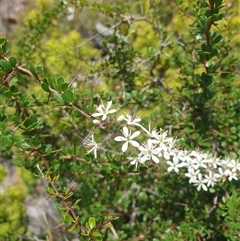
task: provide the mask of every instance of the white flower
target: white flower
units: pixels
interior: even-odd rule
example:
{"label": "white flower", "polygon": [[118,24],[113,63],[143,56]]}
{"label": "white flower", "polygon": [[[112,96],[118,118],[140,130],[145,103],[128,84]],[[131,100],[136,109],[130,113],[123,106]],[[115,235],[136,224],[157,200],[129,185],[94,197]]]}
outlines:
{"label": "white flower", "polygon": [[195,169],[202,168],[208,169],[207,168],[206,162],[207,164],[209,161],[205,159],[203,159],[201,155],[196,152],[195,158],[193,158],[194,166],[195,164]]}
{"label": "white flower", "polygon": [[94,153],[94,157],[96,160],[97,156],[97,150],[99,146],[98,142],[97,144],[94,138],[94,135],[92,135],[90,139],[89,137],[89,139],[85,141],[84,145],[87,147],[88,147],[92,148],[85,154],[88,154],[92,152]]}
{"label": "white flower", "polygon": [[170,150],[174,148],[175,147],[176,139],[172,138],[167,138],[168,140],[167,144],[167,148]]}
{"label": "white flower", "polygon": [[207,176],[206,174],[205,176],[205,180],[207,180],[207,185],[208,187],[212,186],[213,187],[217,181],[217,180],[212,171],[210,169]]}
{"label": "white flower", "polygon": [[122,132],[124,136],[118,136],[113,139],[116,141],[124,141],[126,142],[122,145],[122,149],[123,153],[124,151],[125,153],[128,148],[128,145],[129,143],[133,145],[134,147],[138,147],[141,145],[136,141],[132,139],[136,138],[138,135],[139,137],[140,131],[138,131],[134,132],[131,136],[131,131],[132,130],[128,129],[125,125]]}
{"label": "white flower", "polygon": [[195,170],[194,168],[188,168],[188,173],[185,174],[185,177],[186,175],[189,179],[189,183],[195,183],[197,179],[197,175],[199,174],[199,170]]}
{"label": "white flower", "polygon": [[201,189],[201,188],[205,191],[209,190],[208,189],[205,183],[206,183],[209,181],[205,179],[202,179],[202,174],[200,173],[198,173],[197,178],[194,182],[194,185],[197,186],[197,190],[200,191]]}
{"label": "white flower", "polygon": [[123,115],[119,116],[117,120],[120,121],[125,120],[127,124],[127,125],[132,126],[140,126],[141,128],[141,124],[139,123],[141,120],[141,118],[140,117],[136,117],[136,116],[134,113],[132,116],[128,114],[125,114],[125,116]]}
{"label": "white flower", "polygon": [[161,129],[158,133],[155,129],[153,131],[152,129],[151,136],[152,142],[161,148],[165,153],[165,154],[173,149],[175,145],[175,141],[174,138],[171,138],[167,137],[167,131],[164,132],[163,133]]}
{"label": "white flower", "polygon": [[175,172],[179,172],[179,168],[183,167],[182,163],[179,163],[179,160],[177,156],[174,156],[172,161],[167,161],[167,163],[169,166],[167,170],[169,172],[173,171],[174,170]]}
{"label": "white flower", "polygon": [[221,181],[225,181],[226,179],[226,171],[222,171],[224,170],[220,167],[216,170],[218,170],[218,173],[214,173],[214,177],[218,179],[218,182],[220,180]]}
{"label": "white flower", "polygon": [[216,169],[217,169],[217,167],[222,165],[222,163],[220,159],[216,156],[211,156],[211,155],[207,153],[205,158],[208,159],[209,164],[210,168],[211,166]]}
{"label": "white flower", "polygon": [[151,136],[154,140],[154,143],[168,143],[169,141],[167,137],[167,131],[163,132],[162,131],[161,129],[158,133],[156,130],[154,130],[151,132]]}
{"label": "white flower", "polygon": [[232,169],[232,172],[235,172],[240,171],[240,162],[237,161],[232,159],[229,163],[228,166],[228,167]]}
{"label": "white flower", "polygon": [[234,178],[234,180],[238,180],[237,173],[233,171],[230,170],[226,170],[225,173],[228,178],[229,181],[232,181]]}
{"label": "white flower", "polygon": [[107,102],[107,104],[106,109],[103,104],[100,105],[96,107],[97,112],[91,115],[94,117],[97,117],[102,116],[102,121],[106,120],[107,119],[107,115],[110,114],[114,113],[118,110],[114,109],[110,110],[111,104],[112,106],[112,101],[111,101]]}
{"label": "white flower", "polygon": [[126,159],[130,160],[130,164],[132,165],[136,165],[135,166],[136,171],[139,164],[143,164],[145,161],[146,160],[142,159],[140,155],[136,157],[129,157]]}
{"label": "white flower", "polygon": [[197,170],[199,168],[195,168],[197,167],[196,164],[195,159],[193,159],[189,156],[188,152],[184,152],[184,151],[181,153],[186,153],[185,158],[182,154],[179,158],[181,161],[182,159],[183,165],[184,166],[190,170],[193,169]]}
{"label": "white flower", "polygon": [[196,36],[196,40],[201,40],[202,39],[202,35],[200,34],[199,34]]}
{"label": "white flower", "polygon": [[153,144],[151,139],[148,139],[147,142],[147,144],[143,146],[141,146],[138,148],[140,152],[140,154],[142,157],[142,159],[146,161],[146,160],[150,160],[152,159],[155,163],[159,163],[159,158],[157,156],[159,155],[160,151],[157,147]]}

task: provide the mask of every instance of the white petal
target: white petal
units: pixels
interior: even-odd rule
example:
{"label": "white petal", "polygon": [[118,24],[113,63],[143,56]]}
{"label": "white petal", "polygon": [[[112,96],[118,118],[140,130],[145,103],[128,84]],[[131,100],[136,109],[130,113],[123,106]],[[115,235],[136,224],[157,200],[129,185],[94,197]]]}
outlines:
{"label": "white petal", "polygon": [[129,131],[127,127],[125,125],[123,128],[123,133],[125,137],[129,136]]}
{"label": "white petal", "polygon": [[131,139],[135,138],[140,135],[141,132],[139,131],[134,132],[131,136]]}
{"label": "white petal", "polygon": [[167,161],[167,163],[169,166],[173,166],[173,163],[171,161]]}
{"label": "white petal", "polygon": [[203,184],[202,187],[204,191],[207,191],[208,190],[207,186]]}
{"label": "white petal", "polygon": [[95,147],[94,152],[94,157],[96,160],[97,156],[97,149]]}
{"label": "white petal", "polygon": [[95,113],[91,115],[94,117],[98,117],[104,115],[101,113]]}
{"label": "white petal", "polygon": [[179,171],[178,167],[175,167],[174,170],[177,174]]}
{"label": "white petal", "polygon": [[110,102],[107,102],[106,110],[108,111],[110,108],[112,104],[112,101],[108,101]]}
{"label": "white petal", "polygon": [[145,152],[146,150],[143,146],[139,146],[138,149],[140,152]]}
{"label": "white petal", "polygon": [[152,160],[156,163],[158,164],[159,162],[159,160],[156,156],[152,155]]}
{"label": "white petal", "polygon": [[118,110],[114,109],[111,109],[113,110],[108,111],[108,114],[111,114],[116,112]]}
{"label": "white petal", "polygon": [[152,149],[152,140],[150,139],[147,140],[147,145],[148,149]]}
{"label": "white petal", "polygon": [[143,163],[149,160],[150,160],[150,156],[149,155],[145,155],[141,157],[141,162]]}
{"label": "white petal", "polygon": [[130,143],[135,147],[139,147],[140,145],[137,141],[131,140]]}
{"label": "white petal", "polygon": [[113,139],[116,141],[126,141],[126,138],[121,136],[118,136]]}
{"label": "white petal", "polygon": [[136,159],[132,160],[130,163],[131,165],[135,165],[136,163]]}
{"label": "white petal", "polygon": [[[163,155],[166,160],[169,160],[170,158],[170,157],[169,153],[165,152],[164,151]],[[162,155],[162,153],[160,151],[158,155],[161,157]]]}
{"label": "white petal", "polygon": [[107,115],[105,114],[103,114],[102,121],[103,121],[107,119]]}
{"label": "white petal", "polygon": [[120,122],[124,119],[124,115],[120,115],[117,119],[118,122]]}
{"label": "white petal", "polygon": [[128,142],[125,142],[122,147],[122,151],[125,152],[126,152],[126,151],[128,148]]}

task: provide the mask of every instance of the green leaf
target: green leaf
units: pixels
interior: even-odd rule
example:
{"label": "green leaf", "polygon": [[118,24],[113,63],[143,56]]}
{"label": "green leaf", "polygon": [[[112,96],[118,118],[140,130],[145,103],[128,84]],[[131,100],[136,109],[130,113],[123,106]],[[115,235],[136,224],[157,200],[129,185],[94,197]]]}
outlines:
{"label": "green leaf", "polygon": [[6,40],[6,38],[2,38],[1,36],[0,40],[0,44],[3,44]]}
{"label": "green leaf", "polygon": [[30,128],[32,125],[33,124],[37,123],[37,121],[38,121],[36,116],[35,115],[31,115],[29,118],[24,121],[24,125],[26,128]]}
{"label": "green leaf", "polygon": [[68,83],[62,83],[61,85],[61,89],[64,93],[66,91],[68,87]]}
{"label": "green leaf", "polygon": [[5,52],[8,53],[11,49],[11,44],[8,40],[5,45]]}
{"label": "green leaf", "polygon": [[213,43],[215,44],[219,43],[222,39],[222,37],[223,36],[219,35],[215,38],[214,37]]}
{"label": "green leaf", "polygon": [[12,70],[12,66],[6,61],[4,60],[0,60],[0,66],[2,69],[3,70],[6,72],[10,72]]}
{"label": "green leaf", "polygon": [[55,176],[54,177],[52,181],[54,182],[58,181],[58,180],[60,176],[60,174],[59,174]]}
{"label": "green leaf", "polygon": [[21,145],[21,148],[26,150],[31,148],[31,147],[27,142],[23,142]]}
{"label": "green leaf", "polygon": [[8,119],[14,122],[19,122],[20,120],[20,116],[18,115],[13,115],[9,114],[7,117]]}
{"label": "green leaf", "polygon": [[77,206],[81,200],[82,199],[77,199],[72,206],[73,207]]}
{"label": "green leaf", "polygon": [[31,72],[36,79],[38,79],[37,73],[36,72],[36,68],[35,70],[34,66],[30,65],[29,68]]}
{"label": "green leaf", "polygon": [[73,102],[74,98],[74,94],[72,90],[68,89],[67,88],[66,92],[61,95],[63,100],[64,100],[64,102],[68,103]]}
{"label": "green leaf", "polygon": [[75,224],[71,225],[69,229],[68,227],[68,232],[70,232],[74,230],[76,228],[77,224],[76,222]]}
{"label": "green leaf", "polygon": [[6,86],[2,86],[0,90],[0,93],[3,95],[5,91],[8,91],[8,88]]}
{"label": "green leaf", "polygon": [[221,144],[222,147],[226,147],[227,146],[227,142],[226,141],[222,141]]}
{"label": "green leaf", "polygon": [[88,113],[94,113],[95,112],[95,108],[93,104],[91,104],[87,106]]}
{"label": "green leaf", "polygon": [[12,92],[8,90],[4,92],[4,96],[8,99],[11,99],[12,95]]}
{"label": "green leaf", "polygon": [[74,222],[74,221],[72,216],[68,214],[66,214],[65,216],[64,214],[64,219],[65,223],[70,223]]}
{"label": "green leaf", "polygon": [[92,234],[92,235],[95,239],[96,240],[102,241],[100,240],[102,240],[102,236],[100,232],[94,231]]}
{"label": "green leaf", "polygon": [[10,136],[1,136],[0,140],[1,138],[1,145],[3,145],[5,147],[11,147],[13,143],[12,142],[10,138]]}
{"label": "green leaf", "polygon": [[36,68],[36,72],[40,74],[44,74],[44,71],[42,66],[37,66]]}
{"label": "green leaf", "polygon": [[57,86],[60,90],[63,83],[64,83],[64,79],[62,77],[58,77],[56,80],[56,81]]}
{"label": "green leaf", "polygon": [[237,129],[234,125],[234,127],[231,127],[230,130],[231,133],[236,134],[237,133]]}
{"label": "green leaf", "polygon": [[62,97],[61,94],[57,93],[54,93],[54,96],[56,100],[60,103],[63,103],[64,102]]}
{"label": "green leaf", "polygon": [[49,87],[47,83],[43,82],[41,84],[42,89],[47,92],[51,92],[49,90]]}
{"label": "green leaf", "polygon": [[18,90],[16,86],[14,85],[13,84],[10,88],[10,91],[14,94],[18,93]]}
{"label": "green leaf", "polygon": [[216,49],[213,49],[210,53],[209,57],[208,58],[209,60],[214,57],[218,55],[219,53],[220,52]]}
{"label": "green leaf", "polygon": [[60,165],[60,163],[57,163],[53,165],[53,171],[55,172],[59,169]]}
{"label": "green leaf", "polygon": [[96,226],[96,222],[95,218],[91,217],[90,217],[88,221],[89,227],[91,229],[92,229]]}
{"label": "green leaf", "polygon": [[45,153],[43,154],[48,155],[52,153],[52,146],[49,144],[48,144],[45,149]]}
{"label": "green leaf", "polygon": [[54,190],[50,187],[47,188],[49,194],[54,195],[55,195],[55,194]]}
{"label": "green leaf", "polygon": [[62,206],[58,206],[56,207],[60,210],[66,210],[66,207]]}
{"label": "green leaf", "polygon": [[29,67],[31,72],[35,74],[36,74],[36,70],[35,70],[34,66],[30,65]]}
{"label": "green leaf", "polygon": [[81,117],[82,116],[80,112],[76,110],[74,110],[73,113],[75,117]]}
{"label": "green leaf", "polygon": [[15,67],[17,63],[17,59],[14,57],[10,57],[9,60],[10,65],[13,67]]}

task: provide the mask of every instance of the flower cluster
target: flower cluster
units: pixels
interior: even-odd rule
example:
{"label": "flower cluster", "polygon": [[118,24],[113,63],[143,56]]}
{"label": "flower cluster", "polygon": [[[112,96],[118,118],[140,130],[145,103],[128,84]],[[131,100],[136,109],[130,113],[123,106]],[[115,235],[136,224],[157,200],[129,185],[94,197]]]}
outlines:
{"label": "flower cluster", "polygon": [[238,180],[238,178],[240,171],[240,162],[229,158],[225,159],[221,159],[208,153],[205,153],[197,151],[193,151],[187,152],[179,151],[179,158],[178,162],[180,166],[186,169],[185,174],[189,179],[189,183],[193,183],[197,187],[197,191],[198,190],[202,189],[206,191],[211,187],[215,187],[213,186],[218,182],[223,182],[227,179],[230,181],[234,180]]}
{"label": "flower cluster", "polygon": [[[121,115],[117,120],[125,120],[127,126],[123,126],[123,133],[124,137],[118,136],[113,139],[116,141],[124,141],[124,144],[122,146],[122,152],[126,152],[128,148],[128,143],[137,148],[135,149],[136,156],[127,157],[130,162],[130,164],[135,165],[137,170],[138,164],[144,164],[148,161],[152,161],[157,164],[160,162],[160,158],[164,157],[165,159],[169,159],[175,142],[173,138],[167,137],[167,132],[160,131],[156,131],[155,129],[151,130],[151,126],[149,124],[149,130],[145,129],[140,123],[141,119],[142,118],[134,116],[130,116],[126,114],[126,116],[124,119]],[[132,140],[137,137],[141,134],[139,133],[144,133],[147,137],[141,144],[135,140]],[[141,128],[137,131],[131,135],[131,129],[134,125],[136,129],[137,128]]]}
{"label": "flower cluster", "polygon": [[[189,182],[196,186],[198,191],[202,189],[206,191],[211,187],[213,187],[218,182],[224,181],[227,179],[230,181],[237,180],[240,172],[240,162],[233,159],[228,158],[224,160],[212,155],[209,153],[205,153],[198,151],[192,151],[182,150],[177,146],[176,139],[167,136],[167,131],[159,130],[153,127],[152,129],[150,123],[148,129],[141,125],[141,118],[134,115],[125,114],[118,117],[117,122],[118,124],[123,125],[122,130],[122,135],[116,136],[113,141],[119,142],[123,142],[121,149],[122,153],[130,153],[127,157],[131,165],[135,165],[136,170],[140,164],[145,165],[147,161],[152,161],[158,165],[162,160],[162,164],[167,163],[167,172],[179,172],[184,173],[185,176],[189,178]],[[93,117],[101,117],[101,121],[95,119],[92,123],[96,124],[108,120],[108,115],[116,112],[118,110],[114,109],[110,110],[113,101],[109,101],[106,107],[102,104],[96,107],[96,113],[92,114]],[[85,146],[91,148],[87,153],[93,152],[95,158],[97,158],[97,152],[100,144],[96,143],[93,136],[85,142]]]}

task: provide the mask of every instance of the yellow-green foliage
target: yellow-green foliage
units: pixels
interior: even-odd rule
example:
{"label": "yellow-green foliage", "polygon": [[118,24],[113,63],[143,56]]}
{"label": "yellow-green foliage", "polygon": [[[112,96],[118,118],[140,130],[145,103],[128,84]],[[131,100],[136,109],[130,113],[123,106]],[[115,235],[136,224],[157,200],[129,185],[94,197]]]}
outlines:
{"label": "yellow-green foliage", "polygon": [[22,167],[18,169],[18,174],[22,183],[25,195],[25,197],[28,193],[29,195],[29,189],[31,189],[31,187],[34,187],[36,183],[36,180],[39,179],[35,176],[28,170]]}
{"label": "yellow-green foliage", "polygon": [[29,9],[30,9],[27,14],[27,16],[25,11],[25,15],[23,15],[24,22],[23,23],[27,24],[27,21],[32,20],[36,21],[42,14],[45,11],[51,7],[54,1],[52,0],[33,0],[35,1],[31,1]]}
{"label": "yellow-green foliage", "polygon": [[236,48],[239,48],[240,44],[240,28],[239,30],[240,22],[240,12],[234,11],[232,10],[235,8],[240,10],[239,2],[238,0],[238,5],[236,1],[233,3],[227,3],[227,6],[230,8],[227,10],[234,13],[228,18],[224,18],[226,19],[222,20],[218,27],[221,31],[221,32],[224,36],[229,37],[229,39],[231,42],[231,46],[236,46]]}
{"label": "yellow-green foliage", "polygon": [[[8,185],[4,187],[3,193],[1,193],[0,206],[1,207],[0,214],[0,240],[5,240],[10,241],[21,240],[20,235],[24,234],[26,226],[26,217],[25,208],[23,204],[26,193],[26,187],[21,183],[15,185]],[[0,165],[0,174],[1,180],[2,182],[7,173],[5,169]]]}
{"label": "yellow-green foliage", "polygon": [[79,46],[85,41],[81,37],[79,33],[75,31],[71,31],[67,34],[63,34],[58,29],[53,35],[53,36],[46,41],[44,51],[42,55],[49,69],[48,70],[52,74],[56,76],[63,76],[71,79],[75,76],[78,71],[82,74],[86,74],[89,70],[89,65],[86,63],[92,58],[97,57],[98,51],[88,44],[84,44],[83,46]]}
{"label": "yellow-green foliage", "polygon": [[7,172],[1,164],[0,166],[0,183],[3,181],[7,174]]}
{"label": "yellow-green foliage", "polygon": [[[135,27],[134,37],[132,40],[130,36],[133,48],[138,52],[146,56],[144,64],[139,65],[140,72],[138,80],[136,80],[137,85],[142,86],[141,82],[145,84],[152,82],[154,77],[149,75],[149,71],[144,70],[149,64],[153,62],[154,58],[150,57],[148,58],[148,53],[155,53],[155,57],[156,61],[154,68],[151,70],[155,77],[164,78],[166,83],[167,83],[167,87],[170,87],[174,89],[179,86],[179,82],[177,81],[178,77],[177,78],[178,71],[174,68],[169,60],[173,50],[169,47],[161,48],[161,41],[165,41],[158,38],[163,36],[158,34],[149,23],[142,21],[140,22],[136,22]],[[169,44],[170,47],[172,39],[168,39],[170,40],[165,44]],[[151,69],[151,67],[148,68]]]}
{"label": "yellow-green foliage", "polygon": [[146,55],[149,51],[149,48],[156,50],[160,49],[159,48],[159,43],[157,33],[153,30],[152,25],[149,24],[149,23],[141,21],[135,23],[135,30],[133,33],[133,38],[132,42],[133,48],[137,50],[137,51]]}
{"label": "yellow-green foliage", "polygon": [[[44,67],[45,73],[49,77],[62,77],[68,81],[72,79],[78,72],[80,76],[89,74],[90,66],[89,62],[90,62],[99,56],[99,51],[93,48],[90,41],[82,38],[80,33],[76,31],[74,26],[71,26],[71,22],[65,17],[59,18],[51,16],[53,9],[57,7],[58,2],[42,0],[35,0],[29,9],[23,19],[23,24],[28,25],[36,26],[38,23],[43,21],[45,28],[36,33],[36,43],[32,44],[31,53],[28,57],[31,61],[32,65],[37,66],[39,65]],[[67,11],[64,7],[61,11],[63,11],[60,15],[64,16],[64,11]],[[37,31],[37,29],[32,29],[32,31]]]}

